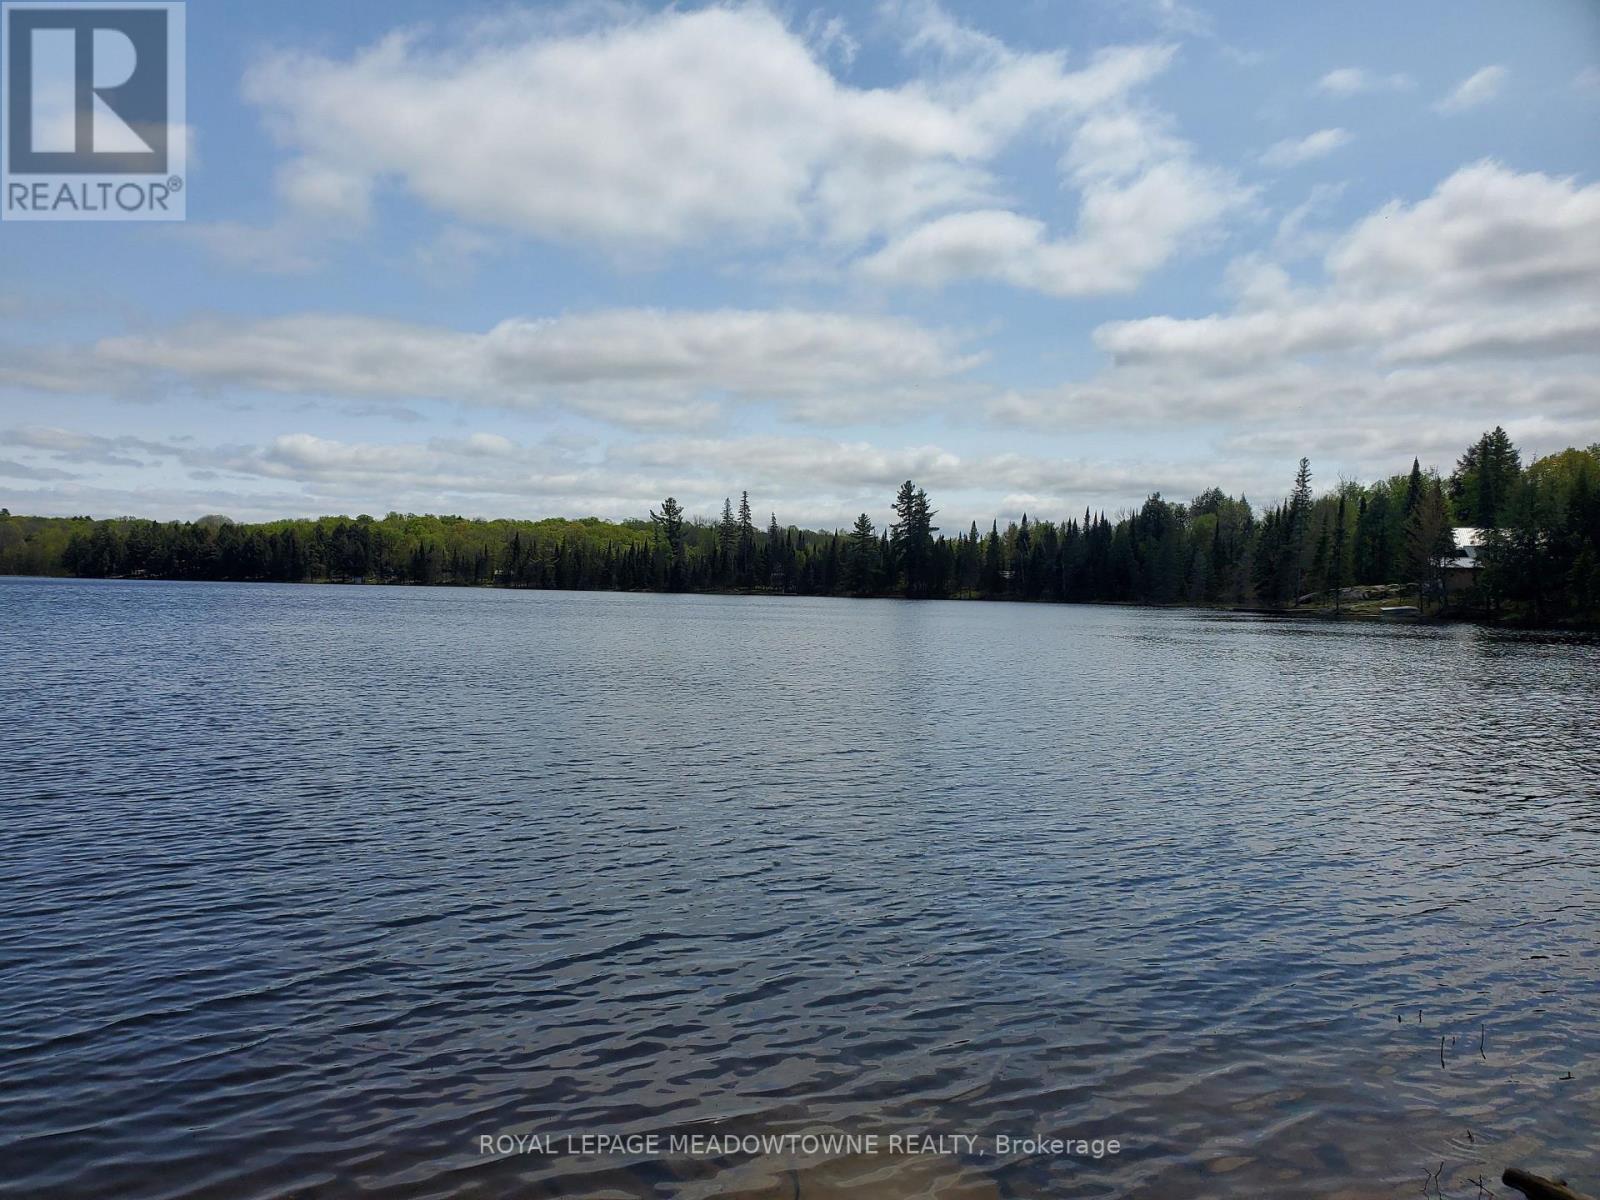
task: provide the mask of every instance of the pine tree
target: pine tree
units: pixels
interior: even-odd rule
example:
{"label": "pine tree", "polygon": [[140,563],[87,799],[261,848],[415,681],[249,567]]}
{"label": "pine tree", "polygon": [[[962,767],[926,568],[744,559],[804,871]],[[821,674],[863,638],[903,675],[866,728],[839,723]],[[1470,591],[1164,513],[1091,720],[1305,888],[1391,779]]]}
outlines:
{"label": "pine tree", "polygon": [[848,568],[851,590],[857,595],[867,595],[872,591],[876,572],[875,563],[878,543],[873,523],[867,513],[862,513],[856,521],[850,535],[848,555]]}
{"label": "pine tree", "polygon": [[730,581],[734,571],[739,532],[739,528],[734,516],[730,498],[725,498],[721,517],[717,529],[717,541],[721,562],[721,572],[724,582]]}
{"label": "pine tree", "polygon": [[1434,589],[1443,601],[1443,566],[1455,553],[1452,529],[1441,483],[1436,479],[1423,487],[1421,496],[1407,523],[1406,538],[1409,561],[1418,578],[1419,608],[1424,605],[1427,592]]}
{"label": "pine tree", "polygon": [[1502,427],[1497,426],[1482,436],[1479,441],[1462,456],[1451,479],[1451,492],[1458,516],[1469,525],[1496,529],[1504,518],[1512,490],[1521,472],[1520,455]]}
{"label": "pine tree", "polygon": [[1420,467],[1420,460],[1414,457],[1413,465],[1407,482],[1401,520],[1408,522],[1423,498],[1424,486],[1424,477]]}
{"label": "pine tree", "polygon": [[663,502],[660,513],[651,510],[650,519],[655,524],[665,550],[666,584],[670,590],[680,590],[684,585],[686,574],[683,510],[675,498],[669,496]]}
{"label": "pine tree", "polygon": [[780,591],[786,590],[787,582],[785,546],[782,541],[782,532],[778,524],[775,513],[771,513],[767,534],[768,576],[771,586]]}
{"label": "pine tree", "polygon": [[1287,539],[1285,535],[1286,516],[1283,508],[1272,508],[1265,513],[1261,521],[1254,551],[1252,583],[1261,602],[1274,606],[1281,604],[1284,598],[1286,569]]}
{"label": "pine tree", "polygon": [[742,491],[738,513],[737,575],[742,586],[749,586],[752,581],[756,557],[756,536],[747,491]]}
{"label": "pine tree", "polygon": [[1364,498],[1356,520],[1354,560],[1354,583],[1375,584],[1392,582],[1394,575],[1393,551],[1390,542],[1390,503],[1388,491],[1380,486],[1369,498]]}
{"label": "pine tree", "polygon": [[1288,510],[1289,533],[1288,540],[1290,552],[1292,556],[1293,600],[1298,605],[1303,579],[1303,570],[1305,554],[1305,541],[1311,506],[1311,472],[1308,458],[1301,457]]}
{"label": "pine tree", "polygon": [[996,522],[992,522],[991,529],[985,543],[983,577],[982,586],[985,593],[992,596],[1000,592],[1003,581],[1003,570],[1000,539]]}
{"label": "pine tree", "polygon": [[892,507],[898,519],[890,525],[890,537],[895,566],[904,579],[905,595],[914,595],[920,583],[923,565],[916,513],[916,487],[909,478],[899,488]]}
{"label": "pine tree", "polygon": [[929,570],[934,549],[932,534],[937,529],[930,524],[933,513],[926,492],[907,480],[898,491],[894,506],[898,520],[891,525],[891,542],[897,564],[905,579],[905,594],[909,597],[928,594]]}
{"label": "pine tree", "polygon": [[1032,536],[1027,515],[1024,511],[1016,533],[1013,576],[1010,589],[1018,596],[1027,597],[1030,591],[1029,560],[1032,544]]}

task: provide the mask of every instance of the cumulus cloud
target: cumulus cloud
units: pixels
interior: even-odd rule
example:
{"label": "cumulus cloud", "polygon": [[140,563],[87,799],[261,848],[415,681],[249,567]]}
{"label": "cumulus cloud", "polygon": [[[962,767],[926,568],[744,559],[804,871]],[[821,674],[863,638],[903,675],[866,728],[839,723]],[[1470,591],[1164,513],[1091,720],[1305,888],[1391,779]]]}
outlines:
{"label": "cumulus cloud", "polygon": [[1113,365],[1085,382],[1009,393],[988,401],[994,419],[1022,426],[1070,430],[1178,423],[1221,430],[1220,450],[1238,456],[1347,450],[1351,464],[1373,472],[1392,468],[1392,456],[1463,444],[1494,422],[1543,450],[1600,440],[1600,231],[1600,187],[1484,162],[1457,171],[1417,203],[1390,202],[1348,229],[1325,250],[1321,282],[1299,283],[1280,265],[1255,255],[1235,262],[1227,279],[1236,301],[1232,310],[1199,317],[1158,316],[1102,324],[1093,337]]}
{"label": "cumulus cloud", "polygon": [[1211,231],[1229,213],[1247,204],[1251,194],[1227,173],[1195,162],[1190,147],[1170,134],[1160,119],[1135,110],[1095,115],[1078,126],[1062,159],[1063,171],[1081,195],[1075,229],[1067,236],[1053,238],[1045,222],[1004,209],[975,210],[939,217],[894,239],[859,264],[862,274],[875,280],[934,288],[963,279],[986,279],[1059,297],[1131,291],[1153,270]]}
{"label": "cumulus cloud", "polygon": [[[192,324],[45,354],[7,356],[0,383],[65,391],[180,386],[368,401],[441,397],[500,409],[556,404],[637,427],[687,426],[744,401],[833,422],[941,405],[1009,426],[1085,436],[1178,426],[1222,456],[1206,476],[1253,488],[1300,452],[1344,452],[1343,466],[1366,475],[1393,471],[1397,457],[1458,446],[1497,422],[1536,451],[1600,439],[1600,185],[1482,162],[1458,170],[1417,201],[1394,200],[1327,238],[1318,273],[1259,253],[1237,257],[1224,277],[1230,305],[1206,316],[1159,315],[1100,324],[1093,337],[1111,363],[1085,380],[999,392],[976,382],[978,359],[959,335],[898,318],[817,312],[620,310],[502,323],[485,332],[320,315]],[[758,482],[800,520],[857,512],[889,482],[911,476],[966,497],[1052,498],[1123,501],[1142,484],[1181,493],[1191,476],[1173,464],[1009,459],[926,444],[890,447],[825,438],[735,437],[719,434],[612,444],[604,453],[511,443],[499,436],[403,443],[346,441],[304,431],[221,459],[178,443],[23,429],[0,437],[14,463],[38,472],[89,463],[130,470],[155,462],[303,488],[301,509],[401,506],[477,511],[634,513],[667,491],[708,506],[741,480]],[[1325,207],[1332,194],[1312,192],[1302,209]],[[1285,235],[1300,254],[1302,214]]]}
{"label": "cumulus cloud", "polygon": [[1287,139],[1277,142],[1261,155],[1261,163],[1271,167],[1291,167],[1325,157],[1350,142],[1353,137],[1343,128],[1329,128],[1317,131],[1299,139]]}
{"label": "cumulus cloud", "polygon": [[1314,90],[1327,95],[1343,98],[1368,93],[1403,91],[1415,87],[1415,79],[1404,73],[1383,74],[1359,67],[1344,67],[1331,70],[1317,80]]}
{"label": "cumulus cloud", "polygon": [[[250,70],[244,87],[290,156],[277,175],[286,215],[264,227],[221,225],[196,234],[233,262],[297,270],[331,229],[364,225],[376,190],[395,184],[457,224],[593,246],[633,264],[689,246],[725,250],[804,246],[825,258],[850,258],[887,239],[868,272],[883,281],[943,279],[964,260],[968,231],[1002,209],[1019,222],[997,162],[1024,139],[1072,146],[1062,171],[1080,201],[1077,228],[1065,237],[1036,236],[1054,265],[1038,274],[1000,268],[991,276],[1057,294],[1119,291],[1229,209],[1241,193],[1225,173],[1196,163],[1191,148],[1165,133],[1165,117],[1138,108],[1133,94],[1172,62],[1171,45],[1113,46],[1077,62],[1062,51],[1018,51],[924,3],[889,8],[885,25],[899,37],[913,76],[898,86],[860,88],[839,80],[828,61],[851,62],[859,46],[842,22],[814,15],[794,30],[769,8],[754,5],[654,13],[612,8],[586,27],[529,20],[476,25],[454,42],[401,32],[346,57],[307,52],[274,54]],[[1149,244],[1134,235],[1143,222],[1152,232]]]}
{"label": "cumulus cloud", "polygon": [[[988,196],[993,186],[985,167],[1031,120],[1088,109],[1147,78],[1156,64],[1153,50],[1113,51],[1072,72],[1058,54],[972,54],[961,68],[890,89],[855,89],[835,79],[806,39],[765,8],[744,7],[625,16],[590,31],[525,31],[444,46],[415,35],[394,35],[346,59],[307,53],[278,55],[259,64],[246,78],[246,96],[265,110],[294,158],[285,171],[325,206],[355,208],[376,179],[395,178],[428,205],[460,219],[552,238],[628,246],[670,247],[729,237],[753,239],[811,231],[846,239],[863,237],[937,207]],[[812,41],[838,47],[843,31],[824,25]]]}
{"label": "cumulus cloud", "polygon": [[259,391],[352,399],[433,399],[512,409],[558,404],[591,417],[631,426],[694,425],[712,418],[723,401],[775,404],[794,416],[848,421],[881,418],[939,401],[980,358],[963,350],[956,335],[899,318],[791,310],[686,311],[625,309],[540,319],[512,318],[480,333],[339,314],[305,314],[251,321],[206,319],[159,333],[105,338],[85,350],[64,349],[17,356],[0,366],[0,383],[57,391],[118,391],[136,383],[171,383],[202,390]]}
{"label": "cumulus cloud", "polygon": [[1364,220],[1329,250],[1324,262],[1328,283],[1293,295],[1292,301],[1269,310],[1184,319],[1160,317],[1102,325],[1095,333],[1096,344],[1122,362],[1163,360],[1224,369],[1297,354],[1364,349],[1389,362],[1429,361],[1475,354],[1565,355],[1600,347],[1600,299],[1593,281],[1600,276],[1600,184],[1586,186],[1537,173],[1518,174],[1489,161],[1453,173],[1427,198],[1409,207],[1395,200]]}

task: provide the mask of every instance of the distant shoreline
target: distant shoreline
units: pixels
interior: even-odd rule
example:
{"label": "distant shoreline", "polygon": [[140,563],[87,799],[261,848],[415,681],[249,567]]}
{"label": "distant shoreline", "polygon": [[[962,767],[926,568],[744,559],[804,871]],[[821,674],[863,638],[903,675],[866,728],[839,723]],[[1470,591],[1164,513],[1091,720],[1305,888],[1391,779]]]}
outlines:
{"label": "distant shoreline", "polygon": [[1450,610],[1397,619],[1385,617],[1375,610],[1345,604],[1337,614],[1331,604],[1270,608],[1257,605],[1202,604],[1187,602],[1158,603],[1127,600],[1060,600],[967,594],[913,597],[891,592],[859,594],[781,592],[771,589],[701,589],[672,591],[642,588],[559,588],[500,583],[385,581],[329,578],[293,580],[220,578],[180,578],[172,576],[39,574],[0,572],[0,578],[49,582],[115,582],[220,585],[265,585],[295,587],[344,587],[360,589],[414,588],[439,590],[525,592],[610,595],[715,596],[759,599],[800,598],[839,601],[887,601],[918,604],[943,602],[1013,604],[1041,607],[1127,608],[1137,610],[1187,612],[1385,625],[1469,625],[1530,631],[1571,632],[1600,632],[1600,624],[1579,622],[1532,622],[1514,615],[1497,617],[1467,610]]}
{"label": "distant shoreline", "polygon": [[693,519],[670,494],[643,519],[495,518],[409,513],[284,519],[245,524],[216,513],[189,522],[15,515],[0,507],[0,574],[266,582],[356,582],[575,591],[973,599],[1112,604],[1381,619],[1379,609],[1416,606],[1419,617],[1541,628],[1600,627],[1600,447],[1572,448],[1522,467],[1517,450],[1498,426],[1469,448],[1448,481],[1413,459],[1410,471],[1368,485],[1346,480],[1323,496],[1313,493],[1310,459],[1300,458],[1288,500],[1261,506],[1212,486],[1184,504],[1155,493],[1114,517],[1088,508],[1074,517],[942,526],[932,498],[910,478],[895,489],[887,525],[862,512],[847,529],[820,530],[782,524],[774,512],[758,523],[748,491],[724,499],[719,519]]}

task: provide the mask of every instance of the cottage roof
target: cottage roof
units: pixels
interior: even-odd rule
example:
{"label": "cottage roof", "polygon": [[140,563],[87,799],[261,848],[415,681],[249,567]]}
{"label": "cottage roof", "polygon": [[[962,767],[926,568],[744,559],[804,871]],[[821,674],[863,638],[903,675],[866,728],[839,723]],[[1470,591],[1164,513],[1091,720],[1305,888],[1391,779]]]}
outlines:
{"label": "cottage roof", "polygon": [[1483,530],[1476,527],[1453,527],[1452,532],[1455,544],[1459,552],[1457,556],[1445,562],[1446,569],[1476,569],[1479,565],[1479,555],[1483,546]]}

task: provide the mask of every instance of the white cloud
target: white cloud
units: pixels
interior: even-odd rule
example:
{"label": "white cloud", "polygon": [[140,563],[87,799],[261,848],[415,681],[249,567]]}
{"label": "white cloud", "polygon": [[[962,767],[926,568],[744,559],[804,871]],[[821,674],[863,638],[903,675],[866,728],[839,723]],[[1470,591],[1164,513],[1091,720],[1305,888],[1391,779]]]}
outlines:
{"label": "white cloud", "polygon": [[1327,95],[1338,97],[1347,97],[1368,93],[1409,90],[1415,86],[1415,80],[1407,74],[1399,73],[1385,75],[1360,67],[1343,67],[1331,70],[1321,77],[1315,86],[1315,90]]}
{"label": "white cloud", "polygon": [[[756,511],[814,528],[844,528],[863,510],[883,522],[897,484],[911,477],[934,492],[946,529],[964,528],[968,520],[1014,519],[1024,508],[1036,517],[1066,518],[1088,507],[1114,509],[1136,503],[1152,490],[1191,495],[1223,475],[1253,489],[1265,482],[1250,467],[1199,459],[1180,463],[1108,461],[1011,453],[964,453],[933,444],[886,445],[817,437],[666,438],[614,445],[599,453],[549,442],[521,443],[492,433],[404,442],[347,441],[296,431],[257,445],[180,445],[35,427],[0,432],[0,437],[39,447],[54,464],[97,463],[132,452],[140,456],[122,488],[78,482],[58,465],[31,468],[45,486],[25,495],[32,511],[133,511],[165,518],[219,511],[250,518],[316,513],[443,511],[489,516],[595,515],[636,519],[670,493],[694,516],[712,517],[725,497],[748,488]],[[159,486],[139,487],[140,472],[154,472],[165,463],[185,472]]]}
{"label": "white cloud", "polygon": [[1325,157],[1352,141],[1352,136],[1343,128],[1329,128],[1314,132],[1302,138],[1282,140],[1276,143],[1261,155],[1261,163],[1273,167],[1291,167]]}
{"label": "white cloud", "polygon": [[459,281],[469,278],[483,261],[495,253],[495,241],[491,236],[480,231],[459,226],[447,226],[432,238],[418,243],[413,249],[411,258],[418,270],[428,278]]}
{"label": "white cloud", "polygon": [[294,211],[314,220],[332,220],[356,226],[364,225],[370,215],[372,180],[361,171],[323,161],[302,158],[286,164],[279,173],[278,190]]}
{"label": "white cloud", "polygon": [[860,43],[851,33],[847,24],[842,17],[835,15],[830,16],[815,8],[807,15],[802,34],[804,40],[818,58],[825,60],[833,58],[846,67],[852,66],[860,49]]}
{"label": "white cloud", "polygon": [[1581,94],[1593,96],[1600,95],[1600,66],[1591,65],[1580,70],[1572,82],[1573,89]]}
{"label": "white cloud", "polygon": [[990,400],[987,411],[1001,424],[1084,434],[1104,429],[1144,430],[1162,426],[1279,432],[1312,421],[1353,421],[1364,427],[1400,426],[1417,432],[1454,419],[1477,423],[1538,416],[1583,424],[1590,442],[1600,435],[1600,380],[1581,364],[1530,372],[1523,363],[1475,364],[1430,363],[1384,366],[1361,361],[1322,362],[1288,357],[1229,371],[1197,371],[1192,364],[1150,363],[1121,366],[1083,382],[1003,394]]}
{"label": "white cloud", "polygon": [[999,208],[971,211],[939,217],[891,241],[858,265],[867,278],[932,288],[963,279],[987,279],[1056,296],[1078,296],[1131,291],[1152,271],[1214,231],[1222,218],[1246,204],[1251,194],[1229,174],[1194,162],[1189,146],[1169,134],[1159,118],[1126,109],[1094,115],[1075,129],[1061,166],[1081,195],[1075,229],[1065,237],[1052,237],[1044,222]]}
{"label": "white cloud", "polygon": [[1489,102],[1498,96],[1510,74],[1505,67],[1498,65],[1485,66],[1464,80],[1432,107],[1441,114],[1452,114],[1462,112]]}
{"label": "white cloud", "polygon": [[1600,184],[1586,186],[1536,173],[1518,174],[1490,161],[1458,170],[1415,206],[1393,201],[1354,227],[1325,257],[1328,285],[1295,295],[1293,302],[1271,310],[1191,319],[1160,317],[1101,325],[1095,342],[1122,361],[1183,360],[1210,367],[1229,367],[1293,354],[1366,349],[1387,361],[1422,361],[1472,354],[1566,354],[1600,345],[1600,296],[1593,281],[1600,276]]}
{"label": "white cloud", "polygon": [[[530,20],[496,22],[452,44],[397,33],[345,59],[304,52],[267,58],[247,75],[245,90],[291,155],[277,181],[287,214],[265,228],[226,226],[200,235],[235,262],[301,267],[331,226],[360,227],[376,189],[398,185],[439,213],[471,226],[591,245],[633,266],[680,248],[786,248],[794,274],[793,247],[837,263],[888,240],[869,272],[884,281],[946,275],[941,265],[896,267],[951,236],[938,222],[1004,210],[1023,221],[997,171],[999,158],[1025,139],[1071,143],[1062,172],[1079,199],[1078,227],[1066,236],[1037,238],[1055,265],[1023,284],[1062,295],[1123,290],[1236,203],[1241,193],[1230,176],[1195,162],[1192,149],[1165,132],[1165,117],[1136,108],[1131,95],[1171,63],[1173,46],[1111,47],[1073,64],[1061,51],[1018,51],[924,3],[889,8],[884,26],[900,36],[914,75],[899,86],[856,88],[830,73],[829,58],[849,64],[859,47],[843,23],[814,14],[796,31],[765,6],[717,7],[646,15],[616,8],[583,28]],[[1154,250],[1130,226],[1149,220]],[[1164,20],[1180,20],[1187,8],[1163,3]],[[1130,153],[1141,156],[1136,170],[1114,159]],[[1019,272],[1000,269],[992,277],[1017,281]],[[1108,136],[1119,142],[1102,153],[1095,144]]]}
{"label": "white cloud", "polygon": [[345,398],[436,399],[503,408],[534,408],[551,403],[625,426],[693,425],[710,419],[724,400],[775,404],[794,416],[859,421],[885,417],[939,402],[979,359],[962,350],[955,335],[898,318],[790,310],[679,311],[624,309],[540,319],[513,318],[480,333],[336,314],[308,314],[248,321],[207,319],[161,333],[105,338],[91,348],[20,355],[0,368],[0,383],[61,391],[120,390],[133,383],[172,382],[203,390],[259,391]]}
{"label": "white cloud", "polygon": [[1458,170],[1417,203],[1391,202],[1349,228],[1326,249],[1320,283],[1299,282],[1279,264],[1255,255],[1234,261],[1226,279],[1236,301],[1231,310],[1200,317],[1159,316],[1102,324],[1094,341],[1112,357],[1112,366],[1085,382],[1009,393],[988,402],[994,419],[1023,426],[1074,431],[1179,424],[1220,432],[1219,451],[1237,456],[1348,452],[1344,465],[1369,474],[1393,470],[1393,456],[1462,445],[1495,422],[1545,451],[1600,440],[1600,205],[1600,186],[1482,163]]}
{"label": "white cloud", "polygon": [[[1057,53],[1015,54],[974,33],[956,62],[897,88],[859,89],[840,83],[818,59],[819,48],[846,46],[844,30],[826,23],[811,30],[811,44],[764,7],[740,7],[629,15],[577,33],[531,27],[444,48],[404,34],[391,36],[346,60],[305,53],[268,59],[248,74],[246,89],[295,156],[288,178],[316,180],[312,198],[351,205],[378,179],[396,179],[427,204],[457,218],[549,238],[597,242],[607,247],[667,248],[730,238],[751,242],[809,232],[846,240],[860,239],[938,208],[988,197],[994,187],[985,165],[1033,121],[1089,111],[1143,81],[1165,61],[1155,47],[1110,51],[1072,72]],[[960,30],[930,8],[917,28],[924,41]]]}

